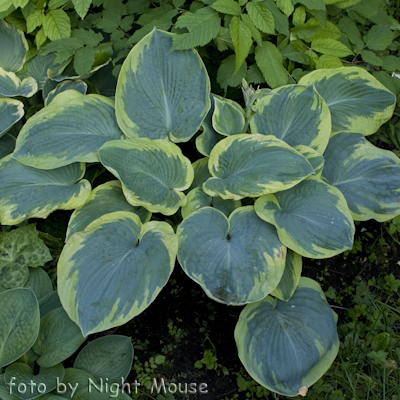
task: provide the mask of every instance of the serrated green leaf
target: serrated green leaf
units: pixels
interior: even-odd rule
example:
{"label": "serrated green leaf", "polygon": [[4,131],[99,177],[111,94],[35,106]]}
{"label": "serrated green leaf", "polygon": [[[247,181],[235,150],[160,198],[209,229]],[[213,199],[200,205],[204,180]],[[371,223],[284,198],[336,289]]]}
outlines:
{"label": "serrated green leaf", "polygon": [[390,72],[396,72],[400,71],[400,57],[394,56],[395,55],[391,55],[389,56],[383,57],[383,69]]}
{"label": "serrated green leaf", "polygon": [[275,23],[274,18],[270,10],[262,4],[260,3],[249,2],[246,6],[247,11],[249,16],[256,28],[265,33],[274,34]]}
{"label": "serrated green leaf", "polygon": [[297,2],[302,4],[306,6],[309,10],[325,10],[325,4],[324,0],[292,0],[295,5]]}
{"label": "serrated green leaf", "polygon": [[296,26],[291,31],[295,36],[299,38],[307,41],[311,41],[311,38],[315,36],[319,31],[323,29],[323,25],[318,21],[314,18],[310,18],[306,23]]}
{"label": "serrated green leaf", "polygon": [[96,27],[108,33],[112,33],[117,30],[122,19],[121,14],[112,10],[106,10],[108,11],[103,11],[102,16],[102,18],[96,23]]}
{"label": "serrated green leaf", "polygon": [[179,35],[173,35],[173,45],[171,50],[187,50],[199,46],[203,46],[208,43],[218,35],[220,26],[220,18],[217,12],[210,7],[205,7],[194,13],[187,12],[180,16],[176,22],[175,27],[180,28],[187,28],[190,32]]}
{"label": "serrated green leaf", "polygon": [[265,83],[265,80],[263,75],[261,71],[257,65],[255,64],[254,64],[250,66],[247,71],[246,80],[249,83],[258,84]]}
{"label": "serrated green leaf", "polygon": [[332,22],[328,21],[322,29],[318,31],[316,35],[312,37],[312,40],[319,39],[337,39],[344,35],[343,34]]}
{"label": "serrated green leaf", "polygon": [[[64,5],[68,3],[69,0],[50,0],[48,3],[48,9],[51,10],[57,9],[59,8],[63,8]],[[41,8],[39,7],[35,6],[38,8]],[[32,3],[27,3],[30,4]]]}
{"label": "serrated green leaf", "polygon": [[89,72],[91,69],[95,61],[95,52],[93,48],[94,47],[86,46],[76,51],[74,58],[74,68],[76,72],[79,76],[81,76]]}
{"label": "serrated green leaf", "polygon": [[242,65],[244,61],[247,57],[249,53],[252,43],[253,43],[251,31],[245,23],[236,16],[232,18],[229,28],[231,36],[235,49],[236,56],[235,73],[237,72]]}
{"label": "serrated green leaf", "polygon": [[217,81],[219,85],[223,88],[227,88],[227,86],[236,87],[242,84],[242,79],[246,77],[247,65],[245,61],[236,73],[235,71],[236,59],[236,55],[231,55],[222,61],[217,73]]}
{"label": "serrated green leaf", "polygon": [[257,45],[255,52],[255,57],[257,65],[261,70],[268,85],[272,88],[276,88],[284,85],[287,83],[288,75],[286,69],[283,67],[282,60],[283,62],[282,55],[276,47],[275,45],[269,42],[264,42],[262,47]]}
{"label": "serrated green leaf", "polygon": [[270,10],[273,15],[275,23],[275,29],[280,33],[284,34],[285,36],[289,36],[289,24],[288,17],[279,10],[274,1],[275,0],[266,0],[261,3],[264,5]]}
{"label": "serrated green leaf", "polygon": [[374,25],[363,38],[366,45],[369,49],[374,50],[384,50],[392,43],[393,39],[393,33],[388,27],[380,25]]}
{"label": "serrated green leaf", "polygon": [[346,16],[344,16],[338,21],[338,26],[341,31],[347,35],[351,43],[356,44],[358,44],[361,40],[361,36],[360,32],[355,23],[353,20]]}
{"label": "serrated green leaf", "polygon": [[146,25],[150,23],[154,20],[164,18],[162,17],[167,17],[171,19],[178,14],[178,10],[177,10],[170,5],[164,5],[159,7],[150,9],[146,12],[142,14],[136,22],[137,24],[142,26]]}
{"label": "serrated green leaf", "polygon": [[275,0],[278,7],[286,16],[290,16],[294,10],[294,8],[293,4],[291,0]]}
{"label": "serrated green leaf", "polygon": [[36,11],[28,16],[26,20],[27,26],[27,33],[33,32],[36,28],[42,25],[43,21],[43,14],[42,10],[36,10]]}
{"label": "serrated green leaf", "polygon": [[36,45],[38,49],[44,44],[47,39],[47,37],[44,31],[43,27],[36,33],[35,38]]}
{"label": "serrated green leaf", "polygon": [[240,6],[236,1],[232,0],[216,0],[212,5],[211,3],[211,7],[217,11],[226,14],[233,15],[237,16],[241,14],[241,10]]}
{"label": "serrated green leaf", "polygon": [[343,66],[343,65],[338,57],[327,55],[322,55],[318,60],[316,64],[316,69],[339,68]]}
{"label": "serrated green leaf", "polygon": [[175,8],[176,7],[178,8],[182,6],[185,2],[185,0],[173,0],[173,4]]}
{"label": "serrated green leaf", "polygon": [[96,46],[100,44],[103,39],[103,35],[100,33],[96,33],[92,30],[78,29],[73,29],[71,35],[72,38],[76,38],[82,43],[82,47],[83,45],[92,46]]}
{"label": "serrated green leaf", "polygon": [[72,0],[75,10],[79,16],[83,19],[84,19],[87,13],[92,2],[92,0]]}
{"label": "serrated green leaf", "polygon": [[364,62],[368,63],[374,66],[381,66],[383,65],[383,61],[381,57],[377,56],[373,51],[365,50],[364,49],[361,53],[361,56]]}
{"label": "serrated green leaf", "polygon": [[297,26],[305,23],[306,15],[306,8],[303,6],[298,6],[295,10],[293,14],[292,21],[295,26]]}
{"label": "serrated green leaf", "polygon": [[311,64],[310,63],[310,57],[306,54],[296,49],[296,48],[291,42],[290,44],[281,50],[282,55],[286,58],[292,61],[307,65]]}
{"label": "serrated green leaf", "polygon": [[342,43],[336,40],[332,39],[316,39],[312,41],[311,48],[316,51],[325,55],[329,55],[339,57],[345,57],[354,53],[346,46]]}
{"label": "serrated green leaf", "polygon": [[217,47],[220,52],[227,50],[229,48],[233,49],[234,48],[231,37],[229,31],[229,29],[224,27],[220,26],[219,32],[217,36],[214,40]]}
{"label": "serrated green leaf", "polygon": [[69,37],[71,33],[71,25],[70,20],[66,12],[60,9],[56,9],[58,10],[53,10],[46,14],[43,20],[43,26],[45,35],[51,40],[55,40]]}
{"label": "serrated green leaf", "polygon": [[242,20],[250,30],[253,38],[257,43],[257,44],[262,45],[262,39],[260,31],[255,27],[248,14],[242,14],[241,17]]}

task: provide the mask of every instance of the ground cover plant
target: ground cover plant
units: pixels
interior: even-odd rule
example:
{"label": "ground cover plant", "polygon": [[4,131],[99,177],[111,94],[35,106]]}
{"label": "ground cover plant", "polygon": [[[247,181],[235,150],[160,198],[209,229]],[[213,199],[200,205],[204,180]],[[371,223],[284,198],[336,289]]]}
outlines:
{"label": "ground cover plant", "polygon": [[[400,170],[397,155],[371,144],[365,137],[376,133],[395,111],[396,77],[376,73],[385,86],[364,69],[352,66],[301,72],[296,85],[282,65],[272,69],[287,79],[274,83],[263,74],[272,89],[254,89],[245,79],[242,83],[243,100],[235,101],[211,92],[212,80],[202,59],[195,50],[190,25],[189,33],[147,29],[121,66],[113,56],[114,74],[120,73],[115,93],[112,78],[95,87],[103,77],[111,77],[110,46],[100,45],[99,33],[78,28],[75,39],[84,35],[87,44],[77,48],[57,37],[38,55],[38,47],[30,50],[24,34],[12,25],[17,14],[0,23],[5,46],[1,64],[1,102],[0,221],[3,226],[0,281],[5,307],[4,327],[17,325],[21,333],[4,331],[3,343],[4,392],[18,369],[22,382],[32,376],[32,363],[50,369],[48,377],[63,379],[62,363],[79,348],[87,336],[118,327],[145,311],[167,283],[177,258],[185,273],[200,286],[210,298],[227,305],[245,305],[234,332],[240,358],[248,373],[261,385],[286,396],[306,395],[308,388],[326,372],[338,353],[337,319],[317,282],[301,276],[302,258],[325,259],[353,248],[355,221],[387,221],[399,215]],[[41,268],[53,256],[40,241],[33,225],[26,225],[29,218],[45,218],[56,209],[74,210],[69,221],[65,244],[51,243],[63,251],[57,253],[57,292],[52,293],[51,279]],[[227,19],[231,38],[261,6],[261,2],[234,3],[248,12]],[[219,2],[183,13],[174,27],[179,28],[196,13],[210,14],[211,20],[225,11]],[[235,44],[236,60],[227,76],[235,79],[248,54]],[[43,316],[37,300],[51,294],[51,316]],[[54,343],[53,321],[65,328],[62,347]],[[201,363],[223,371],[212,352],[205,352]],[[26,314],[17,324],[9,315],[16,302]],[[261,41],[254,57],[274,46],[259,32]],[[17,347],[11,338],[22,334],[27,340]],[[50,9],[41,8],[42,19],[57,14]],[[93,63],[80,59],[82,53],[96,55]],[[150,10],[166,13],[165,4]],[[21,359],[30,369],[13,362]],[[82,391],[73,398],[89,396]],[[9,232],[8,226],[22,226]],[[80,70],[80,61],[88,68]]]}

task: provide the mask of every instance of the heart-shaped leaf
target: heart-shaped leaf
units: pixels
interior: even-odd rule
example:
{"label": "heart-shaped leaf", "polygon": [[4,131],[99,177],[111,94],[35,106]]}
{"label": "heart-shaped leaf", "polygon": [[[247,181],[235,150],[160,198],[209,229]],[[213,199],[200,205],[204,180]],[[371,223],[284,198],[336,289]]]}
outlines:
{"label": "heart-shaped leaf", "polygon": [[85,164],[81,163],[76,163],[63,167],[51,170],[41,170],[26,166],[11,158],[11,156],[7,156],[0,161],[0,185],[1,189],[0,198],[0,223],[7,225],[15,225],[29,218],[45,218],[52,212],[57,209],[62,209],[66,210],[76,208],[83,204],[90,194],[91,188],[90,183],[86,180],[79,180],[83,177],[85,170]]}
{"label": "heart-shaped leaf", "polygon": [[7,290],[0,293],[0,368],[9,364],[16,360],[28,351],[32,346],[38,336],[40,323],[39,307],[37,299],[31,289],[20,288]]}
{"label": "heart-shaped leaf", "polygon": [[40,314],[41,318],[43,318],[47,313],[60,307],[62,307],[61,302],[60,302],[57,290],[55,290],[43,297],[39,300]]}
{"label": "heart-shaped leaf", "polygon": [[396,98],[393,94],[374,77],[362,68],[356,67],[343,67],[332,69],[320,69],[312,72],[300,79],[299,84],[303,85],[314,84],[317,91],[323,98],[327,104],[332,116],[332,134],[340,131],[359,132],[366,136],[375,133],[379,127],[391,117],[395,108]]}
{"label": "heart-shaped leaf", "polygon": [[4,136],[0,137],[0,160],[13,152],[15,148],[16,140],[11,134],[7,133]]}
{"label": "heart-shaped leaf", "polygon": [[68,358],[76,351],[85,340],[81,333],[79,328],[68,316],[62,307],[51,311],[41,318],[40,325],[40,331],[37,339],[33,346],[34,351],[41,356],[37,361],[37,364],[46,368],[55,366]]}
{"label": "heart-shaped leaf", "polygon": [[79,80],[73,81],[68,80],[60,83],[52,90],[50,91],[46,97],[44,102],[45,106],[47,106],[51,103],[54,98],[54,97],[63,92],[69,90],[74,90],[82,94],[83,95],[85,95],[87,90],[87,84],[83,81]]}
{"label": "heart-shaped leaf", "polygon": [[208,111],[210,107],[210,84],[207,72],[201,58],[195,50],[171,51],[173,34],[154,29],[133,48],[123,63],[118,80],[116,92],[116,112],[118,123],[124,133],[130,138],[139,137],[147,137],[151,139],[169,139],[175,142],[186,142],[196,133]]}
{"label": "heart-shaped leaf", "polygon": [[119,181],[110,181],[95,188],[91,193],[85,204],[74,211],[71,216],[68,226],[66,237],[66,241],[75,233],[85,230],[89,224],[98,218],[106,214],[117,211],[125,211],[132,212],[139,216],[143,224],[149,221],[151,217],[151,213],[143,207],[135,207],[128,203],[124,195]]}
{"label": "heart-shaped leaf", "polygon": [[32,289],[36,296],[39,301],[45,296],[53,292],[53,286],[50,278],[46,271],[39,267],[37,268],[29,268],[29,278],[25,286]]}
{"label": "heart-shaped leaf", "polygon": [[188,191],[190,191],[195,188],[198,187],[202,188],[203,183],[209,178],[211,177],[211,175],[208,169],[208,164],[209,158],[207,157],[197,159],[192,165],[194,172],[194,178],[192,183]]}
{"label": "heart-shaped leaf", "polygon": [[91,388],[98,385],[98,383],[95,377],[87,371],[75,368],[66,368],[64,377],[61,384],[58,385],[57,389],[57,393],[61,394],[68,399],[72,399],[75,394],[80,391],[84,390],[89,391],[89,387]]}
{"label": "heart-shaped leaf", "polygon": [[310,177],[291,189],[261,197],[255,201],[255,210],[260,218],[272,224],[276,227],[280,239],[283,244],[303,256],[313,258],[327,258],[338,254],[352,247],[355,230],[354,223],[344,197],[339,190],[317,178]]}
{"label": "heart-shaped leaf", "polygon": [[[6,98],[0,98],[0,137],[7,133],[10,127],[12,126],[22,118],[24,114],[24,106],[22,102],[18,100],[14,99]],[[6,155],[4,153],[3,157]],[[2,158],[1,154],[0,158]]]}
{"label": "heart-shaped leaf", "polygon": [[98,162],[99,160],[97,152],[104,143],[123,137],[115,118],[114,101],[103,96],[93,94],[89,95],[84,95],[74,90],[68,90],[58,95],[50,104],[31,117],[23,127],[17,139],[16,147],[13,157],[25,165],[42,169],[52,169],[68,165],[74,162]]}
{"label": "heart-shaped leaf", "polygon": [[160,212],[166,215],[173,215],[179,208],[186,203],[186,197],[182,192],[190,186],[193,180],[194,174],[190,161],[183,154],[179,147],[173,143],[161,139],[155,140],[144,138],[114,141],[105,144],[99,151],[101,163],[122,182],[122,188],[125,196],[130,203],[135,206],[142,206],[152,212]]}
{"label": "heart-shaped leaf", "polygon": [[340,132],[332,137],[324,154],[326,160],[322,175],[328,182],[343,193],[353,218],[358,221],[363,221],[373,218],[380,222],[386,221],[395,217],[400,213],[400,204],[399,200],[400,188],[400,160],[393,152],[377,148],[364,138],[362,134],[344,132]]}
{"label": "heart-shaped leaf", "polygon": [[304,392],[326,372],[336,357],[339,347],[339,341],[336,329],[336,317],[326,300],[323,292],[316,282],[308,278],[301,278],[298,287],[290,300],[286,302],[275,299],[270,296],[256,303],[248,304],[241,313],[235,331],[235,338],[240,358],[250,376],[263,386],[273,391],[286,396],[295,396]]}
{"label": "heart-shaped leaf", "polygon": [[212,125],[215,131],[221,135],[228,136],[244,133],[245,121],[245,115],[244,111],[240,105],[234,101],[228,99],[224,99],[219,96],[214,96],[214,104],[215,108],[212,117]]}
{"label": "heart-shaped leaf", "polygon": [[179,225],[177,233],[179,237],[179,246],[178,259],[184,271],[196,282],[202,286],[208,296],[221,303],[239,305],[260,300],[272,292],[278,284],[284,272],[286,249],[281,243],[273,226],[263,221],[256,215],[252,206],[237,208],[228,219],[221,211],[207,207],[194,212]]}
{"label": "heart-shaped leaf", "polygon": [[71,319],[77,323],[86,337],[89,333],[100,332],[125,323],[146,309],[156,297],[168,280],[174,266],[178,243],[172,227],[165,222],[152,221],[142,225],[138,216],[129,212],[115,212],[103,216],[91,223],[84,231],[74,234],[66,244],[61,254],[58,266],[58,289],[61,301]]}
{"label": "heart-shaped leaf", "polygon": [[27,97],[31,97],[37,92],[38,88],[37,83],[33,77],[28,77],[22,80],[18,77],[15,73],[6,71],[0,67],[0,97],[14,97],[18,96]]}
{"label": "heart-shaped leaf", "polygon": [[212,177],[203,184],[203,191],[212,196],[219,196],[224,199],[241,199],[245,197],[255,197],[287,189],[295,185],[314,172],[309,162],[298,152],[281,140],[271,135],[266,136],[259,134],[241,134],[227,137],[218,143],[210,154],[209,167]]}
{"label": "heart-shaped leaf", "polygon": [[89,343],[78,355],[74,363],[74,368],[78,368],[86,371],[93,375],[99,382],[107,380],[109,384],[116,382],[123,383],[131,371],[134,352],[131,338],[125,336],[115,335],[101,337]]}
{"label": "heart-shaped leaf", "polygon": [[331,131],[331,116],[328,108],[323,98],[318,94],[313,85],[306,86],[298,85],[289,85],[273,90],[277,95],[264,97],[258,100],[256,104],[253,108],[256,113],[252,117],[250,125],[252,133],[258,133],[266,135],[273,135],[282,140],[291,146],[304,145],[316,150],[319,155],[322,155],[328,143]]}

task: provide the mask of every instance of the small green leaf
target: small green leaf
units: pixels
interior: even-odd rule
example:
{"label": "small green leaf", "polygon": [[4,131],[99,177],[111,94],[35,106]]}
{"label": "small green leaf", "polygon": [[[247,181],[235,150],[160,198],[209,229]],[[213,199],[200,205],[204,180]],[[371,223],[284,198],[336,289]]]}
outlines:
{"label": "small green leaf", "polygon": [[392,43],[393,39],[393,33],[388,27],[380,25],[374,25],[368,32],[364,37],[364,41],[369,49],[374,50],[384,50]]}
{"label": "small green leaf", "polygon": [[286,16],[290,16],[294,10],[294,8],[293,4],[291,0],[276,0],[276,3],[278,7]]}
{"label": "small green leaf", "polygon": [[84,19],[87,13],[92,2],[92,0],[72,0],[75,10],[79,16],[83,19]]}
{"label": "small green leaf", "polygon": [[383,60],[381,57],[377,56],[375,52],[367,50],[364,50],[361,52],[361,56],[364,62],[368,63],[374,66],[382,66],[383,64]]}
{"label": "small green leaf", "polygon": [[74,59],[74,68],[77,74],[81,76],[84,75],[90,71],[95,61],[95,52],[93,48],[94,47],[86,46],[76,51]]}
{"label": "small green leaf", "polygon": [[343,67],[343,65],[338,57],[333,56],[329,55],[322,55],[318,60],[316,65],[316,69],[320,69],[337,68]]}
{"label": "small green leaf", "polygon": [[239,70],[249,53],[252,43],[253,43],[251,30],[249,28],[242,20],[235,16],[234,16],[231,21],[229,28],[232,39],[235,49],[236,56],[235,69],[235,73]]}
{"label": "small green leaf", "polygon": [[332,39],[316,39],[312,41],[311,47],[313,50],[323,54],[328,55],[339,57],[345,57],[354,53],[346,46],[342,43],[336,40]]}
{"label": "small green leaf", "polygon": [[305,23],[306,15],[306,8],[303,6],[298,6],[295,10],[293,14],[292,20],[294,25],[297,26]]}
{"label": "small green leaf", "polygon": [[246,77],[247,67],[246,61],[242,64],[238,71],[235,72],[236,59],[236,55],[231,55],[222,61],[217,73],[217,82],[222,88],[226,88],[228,86],[236,87],[242,84],[242,79]]}
{"label": "small green leaf", "polygon": [[58,10],[53,10],[46,14],[43,21],[43,26],[45,35],[51,40],[55,40],[69,37],[71,33],[71,25],[70,20],[66,12],[60,9],[56,9]]}
{"label": "small green leaf", "polygon": [[265,33],[274,34],[274,30],[275,24],[274,18],[270,10],[261,3],[248,2],[246,6],[247,11],[249,16],[256,28]]}
{"label": "small green leaf", "polygon": [[233,15],[237,16],[241,14],[241,10],[240,6],[236,1],[232,0],[217,0],[210,6],[213,8],[217,11],[226,14]]}
{"label": "small green leaf", "polygon": [[42,10],[36,10],[31,14],[27,17],[26,21],[27,25],[27,33],[33,32],[36,28],[42,25],[44,16]]}

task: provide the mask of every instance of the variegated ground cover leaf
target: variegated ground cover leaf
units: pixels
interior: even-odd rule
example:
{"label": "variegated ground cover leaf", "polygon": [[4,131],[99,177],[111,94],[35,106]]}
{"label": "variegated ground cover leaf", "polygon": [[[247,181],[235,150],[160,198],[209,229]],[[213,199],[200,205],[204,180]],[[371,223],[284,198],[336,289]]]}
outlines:
{"label": "variegated ground cover leaf", "polygon": [[[192,183],[189,189],[187,190],[189,191],[197,187],[203,188],[202,187],[203,183],[209,178],[211,177],[211,175],[208,169],[208,163],[209,159],[208,157],[204,157],[199,159],[192,163],[192,165],[194,172],[194,178]],[[0,144],[1,146],[1,141]]]}
{"label": "variegated ground cover leaf", "polygon": [[324,163],[325,161],[323,156],[319,154],[316,150],[307,146],[301,145],[296,145],[298,146],[294,146],[294,149],[304,156],[311,165],[316,175],[320,174],[323,169]]}
{"label": "variegated ground cover leaf", "polygon": [[23,288],[17,288],[4,291],[0,293],[0,368],[10,364],[27,352],[31,348],[37,337],[39,332],[40,323],[39,306],[36,297],[31,289]]}
{"label": "variegated ground cover leaf", "polygon": [[29,48],[29,46],[22,31],[16,28],[1,18],[0,23],[0,39],[1,47],[0,68],[6,71],[17,72],[21,70],[25,62],[26,53]]}
{"label": "variegated ground cover leaf", "polygon": [[223,213],[228,217],[236,208],[241,207],[241,200],[225,200],[218,197],[212,197],[208,195],[203,191],[201,187],[195,188],[187,194],[187,200],[186,205],[182,207],[181,212],[183,218],[185,218],[191,214],[195,211],[201,208],[211,206],[219,210]]}
{"label": "variegated ground cover leaf", "polygon": [[0,160],[13,152],[15,147],[16,141],[16,140],[11,134],[7,133],[0,137]]}
{"label": "variegated ground cover leaf", "polygon": [[375,78],[362,68],[354,67],[343,67],[334,69],[318,70],[314,71],[300,79],[299,84],[303,85],[308,84],[314,84],[317,91],[323,98],[327,104],[332,116],[332,134],[341,131],[359,132],[366,136],[375,133],[379,127],[391,117],[395,107],[396,99],[394,95]]}
{"label": "variegated ground cover leaf", "polygon": [[258,100],[256,104],[253,108],[256,113],[252,116],[250,124],[251,132],[266,135],[273,135],[282,140],[291,146],[304,145],[313,149],[321,156],[328,143],[331,132],[331,116],[328,108],[323,98],[318,94],[313,85],[306,86],[302,85],[288,85],[272,91],[277,94],[273,96],[266,96]]}
{"label": "variegated ground cover leaf", "polygon": [[271,294],[272,295],[283,301],[287,301],[291,298],[297,287],[301,277],[302,267],[302,257],[298,254],[290,249],[287,249],[287,252],[285,265],[285,269],[283,274],[281,280],[278,285]]}
{"label": "variegated ground cover leaf", "polygon": [[60,93],[61,93],[67,90],[75,90],[82,94],[83,95],[85,95],[87,90],[87,84],[83,81],[79,80],[73,81],[66,80],[58,84],[54,89],[50,91],[46,97],[44,104],[46,106],[48,106],[54,98],[56,96]]}
{"label": "variegated ground cover leaf", "polygon": [[42,169],[52,169],[65,166],[74,162],[99,162],[98,151],[105,142],[112,140],[119,139],[124,137],[117,124],[115,116],[114,101],[100,95],[83,95],[75,90],[69,90],[59,94],[50,104],[31,117],[23,127],[17,139],[16,148],[12,157],[25,165]]}
{"label": "variegated ground cover leaf", "polygon": [[[0,138],[5,135],[11,126],[12,126],[22,118],[24,114],[24,106],[22,102],[18,100],[14,99],[6,98],[0,98]],[[1,152],[2,142],[0,142],[0,151]],[[0,153],[0,158],[2,158],[1,153]]]}
{"label": "variegated ground cover leaf", "polygon": [[355,229],[353,220],[344,197],[338,189],[315,177],[310,177],[289,190],[263,196],[255,201],[255,210],[260,218],[274,225],[277,229],[279,238],[284,245],[303,256],[313,258],[328,258],[352,248]]}
{"label": "variegated ground cover leaf", "polygon": [[14,97],[18,96],[27,97],[31,97],[38,91],[38,86],[36,81],[33,77],[28,77],[22,80],[18,77],[15,73],[6,71],[0,67],[0,97]]}
{"label": "variegated ground cover leaf", "polygon": [[199,135],[196,139],[196,148],[201,154],[205,156],[209,156],[212,150],[217,143],[225,137],[216,131],[215,131],[212,124],[212,119],[214,112],[215,108],[215,104],[214,99],[218,96],[214,95],[210,95],[211,106],[206,116],[202,122],[201,127],[203,129],[203,133]]}
{"label": "variegated ground cover leaf", "polygon": [[308,388],[318,380],[329,368],[336,356],[339,348],[339,341],[336,329],[336,323],[337,317],[330,307],[319,284],[308,278],[301,278],[298,287],[289,301],[285,302],[268,296],[261,301],[247,305],[241,313],[235,331],[235,338],[240,358],[250,376],[262,385],[273,391],[286,396],[295,396],[300,393],[304,396]]}
{"label": "variegated ground cover leaf", "polygon": [[45,218],[52,212],[57,209],[67,210],[76,208],[82,205],[89,196],[91,189],[90,183],[86,180],[81,180],[85,171],[85,165],[82,163],[76,163],[63,167],[50,170],[41,170],[26,166],[11,158],[11,155],[0,160],[0,223],[6,225],[15,225],[29,218]]}
{"label": "variegated ground cover leaf", "polygon": [[181,149],[173,143],[160,139],[153,140],[146,138],[137,138],[120,141],[113,141],[106,144],[99,151],[100,161],[108,170],[122,182],[122,188],[125,196],[131,205],[144,207],[151,212],[160,212],[166,215],[172,215],[187,201],[183,192],[192,184],[194,173],[190,160],[183,156]]}
{"label": "variegated ground cover leaf", "polygon": [[[59,364],[50,368],[41,368],[39,374],[34,374],[34,372],[30,366],[24,363],[14,363],[5,369],[4,381],[18,396],[21,400],[30,400],[52,391],[57,387],[57,383],[62,381],[65,372],[62,364]],[[20,384],[24,384],[27,390],[23,391],[17,389]]]}
{"label": "variegated ground cover leaf", "polygon": [[142,225],[138,216],[129,212],[115,212],[103,216],[94,221],[82,232],[75,233],[67,242],[61,254],[58,266],[58,291],[63,306],[72,320],[80,327],[84,336],[96,332],[100,332],[125,323],[148,307],[167,282],[174,266],[178,244],[178,240],[171,226],[165,222],[152,221]]}
{"label": "variegated ground cover leaf", "polygon": [[332,137],[324,154],[325,164],[322,175],[325,180],[343,193],[354,220],[359,221],[364,221],[372,218],[380,222],[386,221],[395,217],[400,213],[400,160],[392,151],[380,149],[368,142],[361,133],[339,132]]}
{"label": "variegated ground cover leaf", "polygon": [[143,207],[135,207],[128,203],[123,193],[120,181],[110,181],[97,187],[93,190],[85,204],[78,208],[72,213],[68,226],[66,237],[66,241],[76,232],[84,231],[89,224],[98,218],[106,214],[117,211],[123,211],[132,212],[139,216],[142,223],[145,223],[149,221],[151,217],[151,213]]}
{"label": "variegated ground cover leaf", "polygon": [[258,218],[252,206],[237,208],[228,218],[220,211],[210,207],[203,208],[194,212],[179,225],[177,232],[179,239],[179,246],[178,259],[184,271],[203,288],[208,296],[219,302],[230,305],[240,305],[260,300],[273,291],[279,283],[284,272],[285,267],[286,249],[279,240],[274,227]]}
{"label": "variegated ground cover leaf", "polygon": [[82,344],[86,339],[82,334],[79,328],[68,316],[63,308],[59,307],[49,312],[41,318],[40,325],[40,331],[36,341],[33,346],[33,350],[41,357],[35,362],[42,367],[49,368],[55,366],[64,361],[74,353]]}
{"label": "variegated ground cover leaf", "polygon": [[271,135],[251,134],[241,134],[227,137],[217,144],[210,154],[209,169],[213,177],[208,179],[203,185],[203,191],[212,196],[219,196],[224,199],[241,199],[245,197],[255,197],[287,189],[295,185],[315,172],[309,162],[301,154],[281,140]]}
{"label": "variegated ground cover leaf", "polygon": [[43,265],[48,261],[52,260],[49,250],[42,240],[38,238],[38,232],[35,227],[34,223],[8,232],[0,232],[0,284],[7,289],[22,287],[27,283],[30,275],[29,267],[35,268]]}
{"label": "variegated ground cover leaf", "polygon": [[153,139],[169,139],[175,142],[186,142],[194,135],[200,126],[210,107],[210,84],[207,72],[201,58],[195,50],[171,51],[172,41],[172,34],[154,29],[133,48],[124,62],[119,76],[116,93],[116,112],[118,123],[125,134],[130,138],[139,137],[147,137]]}
{"label": "variegated ground cover leaf", "polygon": [[82,349],[76,358],[74,364],[74,368],[78,368],[86,371],[93,375],[98,382],[102,379],[110,384],[114,383],[120,383],[126,379],[131,371],[134,353],[131,337],[117,335],[101,337],[91,342]]}

